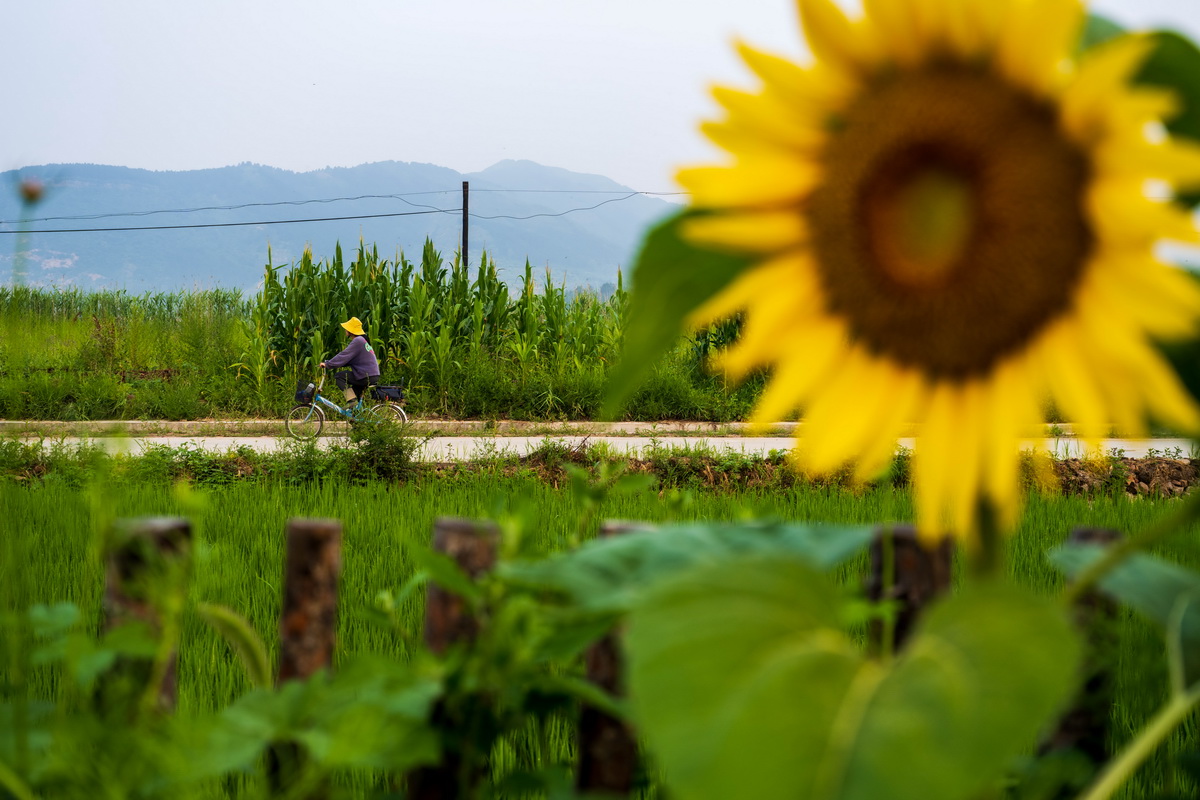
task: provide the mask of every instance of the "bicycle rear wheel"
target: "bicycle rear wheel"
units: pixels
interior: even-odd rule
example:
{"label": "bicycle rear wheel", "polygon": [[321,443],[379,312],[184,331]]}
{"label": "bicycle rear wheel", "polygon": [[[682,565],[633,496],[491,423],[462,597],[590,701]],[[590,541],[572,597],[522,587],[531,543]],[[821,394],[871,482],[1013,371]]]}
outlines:
{"label": "bicycle rear wheel", "polygon": [[393,403],[380,403],[371,409],[370,420],[373,422],[394,422],[402,424],[408,421],[408,415],[404,413],[404,409]]}
{"label": "bicycle rear wheel", "polygon": [[321,433],[325,420],[324,411],[314,404],[301,404],[292,408],[285,419],[285,424],[288,434],[299,440],[306,440],[313,439]]}
{"label": "bicycle rear wheel", "polygon": [[408,420],[407,415],[402,407],[396,404],[390,403],[382,403],[375,406],[370,412],[369,418],[374,422],[392,422],[400,424],[405,424]]}

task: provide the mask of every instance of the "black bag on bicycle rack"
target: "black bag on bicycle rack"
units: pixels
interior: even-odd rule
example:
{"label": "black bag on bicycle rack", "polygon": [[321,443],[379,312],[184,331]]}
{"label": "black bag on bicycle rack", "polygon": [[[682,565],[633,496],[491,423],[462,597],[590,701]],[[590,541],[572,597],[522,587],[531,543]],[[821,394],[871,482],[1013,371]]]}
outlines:
{"label": "black bag on bicycle rack", "polygon": [[401,386],[377,385],[372,387],[374,399],[386,402],[399,402],[404,399]]}
{"label": "black bag on bicycle rack", "polygon": [[315,384],[309,381],[298,381],[295,396],[296,403],[311,403],[315,394]]}

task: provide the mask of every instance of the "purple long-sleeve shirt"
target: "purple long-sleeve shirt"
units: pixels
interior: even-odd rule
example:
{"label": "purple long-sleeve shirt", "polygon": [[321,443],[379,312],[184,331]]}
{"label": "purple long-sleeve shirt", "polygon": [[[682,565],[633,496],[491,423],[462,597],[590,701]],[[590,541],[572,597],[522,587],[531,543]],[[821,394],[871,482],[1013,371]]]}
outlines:
{"label": "purple long-sleeve shirt", "polygon": [[378,361],[371,346],[363,336],[355,336],[345,348],[337,355],[325,361],[326,368],[346,366],[351,367],[351,377],[354,381],[380,375]]}

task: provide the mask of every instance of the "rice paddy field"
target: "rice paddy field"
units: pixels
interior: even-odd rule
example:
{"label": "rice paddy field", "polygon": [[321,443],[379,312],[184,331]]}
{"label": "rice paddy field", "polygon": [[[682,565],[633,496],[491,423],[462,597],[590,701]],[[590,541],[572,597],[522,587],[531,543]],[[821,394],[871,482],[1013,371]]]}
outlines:
{"label": "rice paddy field", "polygon": [[[398,620],[414,636],[407,638],[377,623],[371,610],[381,592],[396,592],[413,573],[437,517],[502,518],[521,528],[521,557],[536,558],[563,550],[580,535],[579,520],[589,519],[583,538],[591,537],[600,518],[654,521],[764,518],[849,524],[910,520],[913,510],[908,489],[891,486],[854,490],[805,484],[761,490],[698,491],[664,498],[656,489],[610,496],[594,514],[568,488],[556,488],[537,476],[484,473],[446,478],[424,477],[404,483],[324,481],[302,486],[255,482],[181,492],[166,482],[125,481],[101,487],[64,481],[0,482],[0,518],[11,559],[0,565],[0,581],[25,587],[29,603],[75,603],[88,621],[100,619],[103,581],[96,545],[97,533],[114,518],[181,514],[192,519],[196,544],[193,571],[182,617],[178,719],[185,721],[222,709],[252,688],[228,645],[198,617],[198,603],[224,604],[244,615],[276,656],[285,524],[292,517],[331,517],[343,523],[343,556],[335,665],[354,655],[375,654],[402,661],[410,659],[423,622],[423,592],[410,593],[398,607]],[[1133,531],[1166,517],[1179,507],[1179,499],[1046,496],[1030,495],[1023,521],[1008,545],[1007,567],[1020,583],[1051,593],[1062,587],[1062,579],[1043,556],[1078,525]],[[1111,716],[1111,746],[1120,747],[1166,698],[1168,680],[1161,636],[1148,624],[1126,612],[1120,622],[1116,675],[1116,703]],[[575,754],[572,727],[565,724],[509,736],[491,755],[495,780],[514,769],[543,767],[538,758],[570,765]],[[1200,746],[1194,723],[1187,724],[1144,767],[1122,797],[1151,797],[1177,788],[1175,761]],[[370,770],[346,770],[335,777],[337,792],[356,797],[385,796],[389,787]],[[212,783],[198,797],[263,796],[262,780],[246,775]],[[1160,555],[1200,567],[1194,531],[1161,547]],[[38,698],[56,700],[63,690],[45,669],[33,673],[28,691]],[[867,567],[864,555],[839,570],[841,581],[856,588]],[[652,776],[642,796],[659,796]]]}

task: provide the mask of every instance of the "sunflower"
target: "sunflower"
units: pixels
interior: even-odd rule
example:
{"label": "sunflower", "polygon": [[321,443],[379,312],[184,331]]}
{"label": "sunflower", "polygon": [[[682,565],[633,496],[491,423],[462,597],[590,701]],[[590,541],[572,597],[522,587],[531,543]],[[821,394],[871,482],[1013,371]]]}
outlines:
{"label": "sunflower", "polygon": [[730,164],[684,169],[678,175],[698,211],[683,230],[689,241],[753,256],[752,265],[692,317],[699,324],[745,310],[743,336],[721,359],[735,377],[767,365],[774,373],[752,417],[762,424],[802,407],[805,421],[797,456],[814,472],[854,463],[860,478],[875,476],[892,458],[898,434],[914,423],[919,433],[913,467],[919,524],[928,536],[972,536],[981,500],[991,504],[1011,526],[1018,510],[1018,440],[1034,434],[1050,397],[1092,442],[1114,427],[1128,435],[1144,435],[1148,415],[1190,432],[1200,428],[1200,411],[1156,350],[1152,340],[1192,334],[1200,313],[1200,294],[1191,278],[1155,257],[1159,242],[1200,240],[1188,212],[1171,202],[1172,191],[1200,183],[1200,148],[1168,138],[1160,120],[1176,112],[1173,94],[1130,82],[1154,45],[1148,37],[1126,35],[1078,56],[1077,42],[1086,11],[1077,0],[864,0],[863,19],[850,19],[830,0],[797,0],[813,62],[805,67],[743,45],[740,54],[763,83],[757,91],[714,90],[726,117],[703,125],[707,136],[734,156]]}

